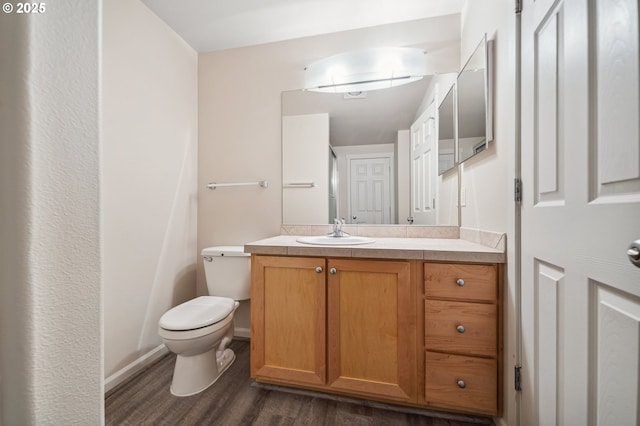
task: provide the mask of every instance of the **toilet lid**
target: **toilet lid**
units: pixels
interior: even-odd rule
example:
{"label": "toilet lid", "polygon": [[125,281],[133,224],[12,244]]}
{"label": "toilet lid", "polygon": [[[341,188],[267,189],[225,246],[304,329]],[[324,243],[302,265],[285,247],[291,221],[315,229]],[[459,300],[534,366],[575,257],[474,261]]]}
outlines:
{"label": "toilet lid", "polygon": [[220,321],[227,317],[234,309],[235,305],[235,301],[231,298],[211,296],[202,296],[179,305],[166,312],[160,319],[159,324],[161,328],[168,330],[179,331],[192,330],[208,326]]}

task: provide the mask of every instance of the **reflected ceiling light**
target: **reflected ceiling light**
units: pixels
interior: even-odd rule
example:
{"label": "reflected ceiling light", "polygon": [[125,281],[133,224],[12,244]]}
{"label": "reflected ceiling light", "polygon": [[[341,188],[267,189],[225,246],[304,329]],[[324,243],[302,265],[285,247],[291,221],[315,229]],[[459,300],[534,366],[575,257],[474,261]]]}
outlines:
{"label": "reflected ceiling light", "polygon": [[393,87],[419,80],[423,77],[426,71],[426,56],[424,50],[413,48],[381,47],[383,48],[372,48],[339,54],[316,61],[305,68],[305,90],[335,93],[362,92]]}

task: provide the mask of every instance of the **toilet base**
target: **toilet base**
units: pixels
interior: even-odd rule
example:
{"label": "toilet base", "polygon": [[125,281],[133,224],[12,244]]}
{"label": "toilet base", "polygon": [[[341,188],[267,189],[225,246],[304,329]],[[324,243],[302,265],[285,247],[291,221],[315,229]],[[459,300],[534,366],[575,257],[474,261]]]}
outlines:
{"label": "toilet base", "polygon": [[215,383],[218,379],[231,365],[235,359],[235,353],[230,349],[218,350],[214,348],[204,353],[192,356],[187,356],[177,355],[170,392],[175,396],[183,397],[194,395],[203,391]]}

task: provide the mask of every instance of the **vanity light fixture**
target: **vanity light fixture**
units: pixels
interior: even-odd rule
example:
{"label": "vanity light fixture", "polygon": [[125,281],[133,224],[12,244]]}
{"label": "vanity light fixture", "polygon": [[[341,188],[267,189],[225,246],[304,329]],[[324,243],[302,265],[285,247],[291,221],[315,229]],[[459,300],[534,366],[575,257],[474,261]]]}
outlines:
{"label": "vanity light fixture", "polygon": [[393,87],[413,82],[422,78],[426,72],[426,54],[422,49],[397,47],[381,47],[349,52],[334,55],[314,62],[305,68],[305,90],[333,93],[363,92]]}

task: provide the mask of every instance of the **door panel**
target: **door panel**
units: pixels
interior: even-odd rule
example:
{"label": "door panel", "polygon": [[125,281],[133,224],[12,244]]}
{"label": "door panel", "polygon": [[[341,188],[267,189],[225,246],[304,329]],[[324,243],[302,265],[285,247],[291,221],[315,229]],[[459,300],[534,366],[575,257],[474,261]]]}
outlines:
{"label": "door panel", "polygon": [[558,374],[558,362],[560,358],[558,343],[562,331],[558,318],[560,294],[564,291],[564,272],[562,268],[536,260],[534,272],[535,285],[534,290],[535,340],[536,346],[535,357],[536,363],[534,368],[536,373],[535,382],[537,386],[539,398],[538,405],[539,417],[539,424],[551,425],[556,423],[558,408],[558,389],[559,385]]}
{"label": "door panel", "polygon": [[536,161],[535,170],[535,194],[537,203],[548,201],[563,201],[563,186],[559,180],[563,175],[562,168],[564,164],[559,157],[565,151],[560,145],[563,140],[559,135],[557,106],[558,102],[558,46],[562,41],[562,34],[564,23],[561,6],[542,21],[537,31],[535,49],[535,61],[536,65],[535,84],[537,88],[536,99],[536,118],[535,157]]}
{"label": "door panel", "polygon": [[[595,291],[592,313],[595,325],[594,348],[595,359],[594,364],[595,370],[592,374],[595,378],[596,398],[598,402],[597,410],[593,415],[598,425],[629,425],[638,424],[638,404],[640,397],[638,378],[640,374],[640,298],[614,290],[616,288],[592,281],[591,285]],[[624,348],[624,350],[612,350],[612,348]]]}
{"label": "door panel", "polygon": [[594,164],[598,172],[591,171],[598,179],[598,187],[631,180],[637,194],[640,175],[640,149],[637,144],[628,144],[628,138],[636,142],[640,137],[638,123],[639,100],[637,91],[628,83],[636,81],[636,89],[639,74],[638,39],[638,0],[595,0],[594,17],[592,22],[595,61],[592,66],[593,78],[596,84],[597,105],[594,112],[596,136],[593,140],[596,146],[597,158]]}
{"label": "door panel", "polygon": [[640,115],[638,6],[636,0],[525,0],[522,15],[522,172],[523,189],[522,214],[522,353],[523,379],[521,423],[525,425],[583,424],[587,425],[638,424],[639,366],[639,326],[640,270],[627,261],[626,250],[631,241],[640,239],[640,135],[638,119]]}

